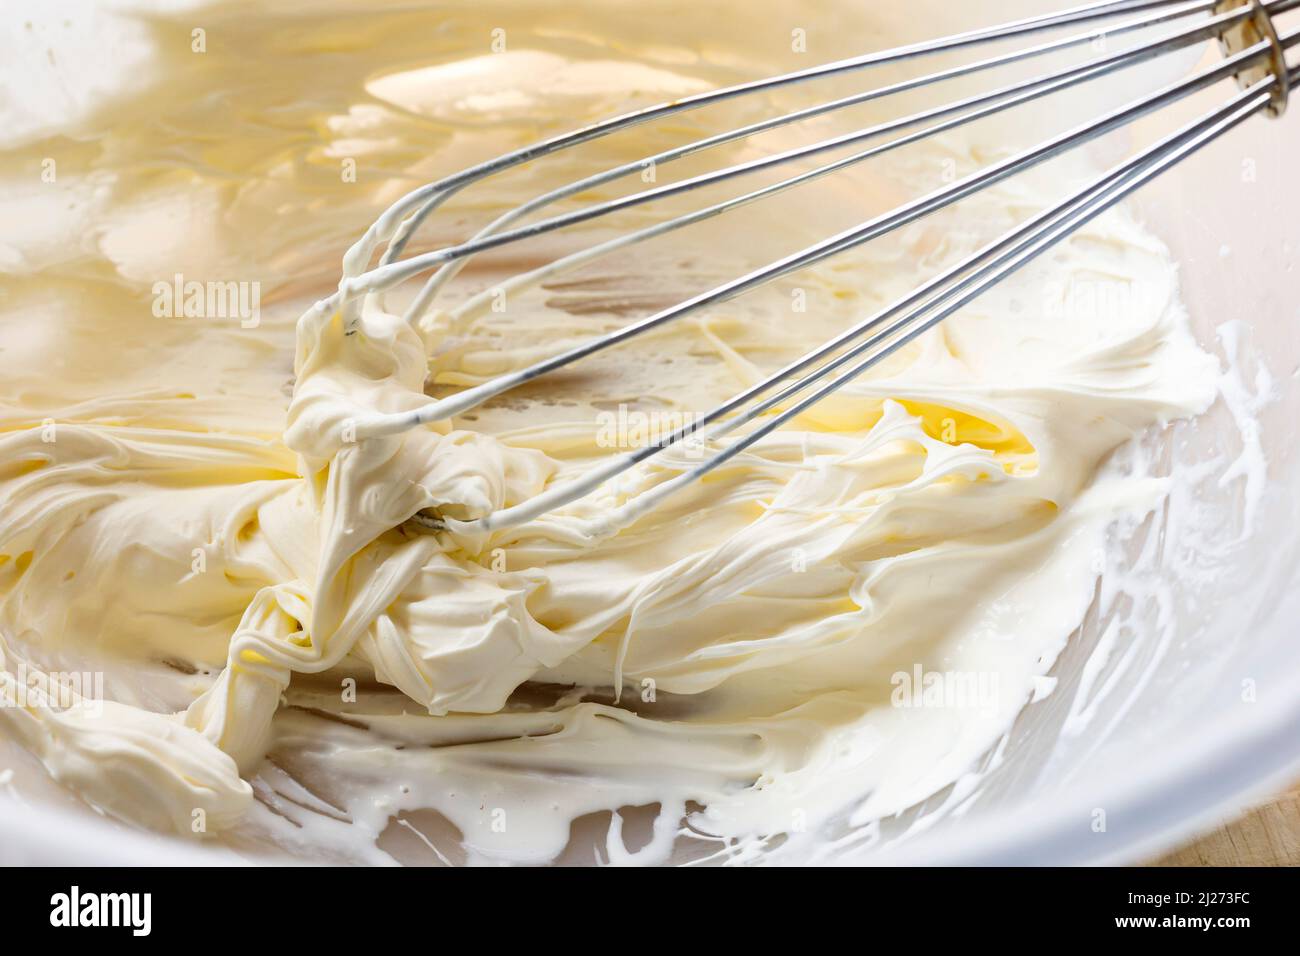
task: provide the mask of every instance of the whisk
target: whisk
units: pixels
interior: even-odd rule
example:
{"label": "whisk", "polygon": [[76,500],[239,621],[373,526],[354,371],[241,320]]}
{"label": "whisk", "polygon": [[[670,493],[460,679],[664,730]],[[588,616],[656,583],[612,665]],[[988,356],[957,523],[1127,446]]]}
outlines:
{"label": "whisk", "polygon": [[[614,251],[730,211],[924,138],[1194,45],[1218,41],[1224,57],[1214,65],[829,238],[577,347],[407,412],[369,414],[350,423],[357,441],[393,434],[457,416],[513,388],[891,232],[985,188],[1226,79],[1235,77],[1238,90],[1226,103],[1107,171],[1057,205],[1033,217],[889,305],[685,425],[520,503],[465,521],[427,510],[412,519],[430,531],[475,534],[516,526],[588,495],[608,480],[673,446],[692,441],[709,454],[592,523],[588,531],[599,536],[630,524],[676,491],[716,469],[919,336],[1152,179],[1257,113],[1282,115],[1300,67],[1288,65],[1288,52],[1300,42],[1300,29],[1279,34],[1275,18],[1300,7],[1298,0],[1114,0],[1090,4],[694,95],[620,116],[508,153],[412,191],[388,208],[345,255],[339,289],[313,307],[321,317],[340,313],[345,324],[357,321],[362,300],[432,271],[405,314],[407,322],[418,322],[443,287],[478,253],[638,206],[854,144],[883,139],[863,150],[749,192],[600,243],[506,280],[504,290],[521,290]],[[738,97],[1015,37],[1026,37],[1081,24],[1084,31],[754,122],[576,180],[512,208],[461,244],[401,258],[416,229],[450,196],[493,175],[640,124]],[[1176,26],[1164,35],[1079,64],[849,133],[525,224],[519,221],[569,196],[730,142],[841,109],[990,69],[1106,41],[1165,24]],[[471,317],[485,306],[483,293],[458,306],[453,315]],[[374,269],[369,264],[382,243],[388,244]],[[721,441],[751,422],[755,427]]]}

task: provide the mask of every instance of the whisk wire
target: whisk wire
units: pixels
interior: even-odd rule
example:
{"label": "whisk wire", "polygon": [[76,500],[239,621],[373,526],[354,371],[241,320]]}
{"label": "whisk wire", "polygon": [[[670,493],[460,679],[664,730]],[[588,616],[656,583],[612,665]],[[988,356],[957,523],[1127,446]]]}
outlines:
{"label": "whisk wire", "polygon": [[[667,164],[701,151],[846,108],[964,76],[1143,29],[1210,9],[1217,0],[1193,0],[1157,13],[1042,44],[860,92],[836,100],[773,117],[651,155],[578,180],[538,196],[503,214],[472,237],[470,243],[498,233],[502,228],[560,200],[613,181]],[[1030,85],[1019,85],[912,117],[905,122],[878,126],[866,131],[764,159],[761,164],[743,166],[676,184],[670,191],[639,193],[642,203],[835,148],[987,102],[993,102]],[[875,155],[872,150],[814,172],[674,220],[684,226]],[[479,249],[472,249],[442,265],[423,287],[404,317],[412,322],[425,313],[437,292],[447,284]],[[391,261],[404,250],[411,231],[393,241],[381,261],[381,266]],[[1182,43],[1191,43],[1214,34],[1214,27],[1205,28],[1174,38]],[[1235,12],[1222,22],[1225,28],[1246,18],[1247,12]],[[668,231],[661,226],[642,231],[638,236],[648,238]],[[909,137],[886,145],[891,149],[915,140]],[[1046,84],[1054,76],[1040,77],[1035,84]],[[1008,101],[999,108],[1004,109],[1016,104]],[[960,122],[979,118],[972,114]]]}
{"label": "whisk wire", "polygon": [[[980,43],[1036,34],[1064,26],[1138,12],[1185,5],[1186,0],[1104,0],[1053,13],[1044,14],[920,43],[912,44],[820,65],[811,68],[700,93],[625,114],[520,148],[410,192],[387,210],[348,253],[344,269],[365,267],[379,242],[392,238],[396,248],[395,256],[401,252],[412,233],[437,206],[465,186],[527,162],[568,149],[624,129],[757,92],[960,49]],[[1200,10],[1211,10],[1218,0],[1197,0]]]}
{"label": "whisk wire", "polygon": [[396,433],[422,424],[454,417],[522,384],[635,337],[699,309],[724,302],[740,294],[900,228],[983,189],[1230,76],[1248,64],[1269,54],[1270,45],[1264,40],[1191,77],[1074,129],[859,225],[654,314],[544,360],[408,412],[372,416],[355,423],[358,438]]}
{"label": "whisk wire", "polygon": [[[1299,7],[1299,0],[1121,0],[1084,6],[717,90],[637,111],[526,147],[413,191],[386,210],[346,255],[339,291],[314,307],[319,316],[341,311],[346,323],[356,319],[359,300],[435,268],[406,313],[407,322],[419,320],[439,290],[477,253],[855,143],[911,130],[870,148],[729,199],[597,244],[507,280],[512,292],[621,248],[723,213],[913,142],[1208,39],[1218,39],[1225,55],[1218,63],[890,211],[593,340],[410,411],[366,416],[348,424],[359,441],[457,416],[519,385],[896,230],[1229,77],[1236,77],[1241,90],[1221,107],[1191,122],[879,311],[658,441],[611,459],[524,502],[466,521],[424,512],[413,520],[431,530],[475,535],[515,526],[586,496],[615,476],[683,442],[699,440],[712,454],[585,525],[588,533],[600,535],[635,521],[668,496],[722,465],[866,372],[1160,174],[1258,112],[1280,114],[1300,69],[1287,66],[1286,53],[1300,41],[1300,29],[1279,37],[1272,18]],[[862,92],[737,128],[567,183],[501,215],[460,244],[403,259],[397,258],[428,214],[458,190],[506,169],[659,117],[780,86],[1070,25],[1140,13],[1141,17]],[[1210,18],[1119,52],[839,136],[512,228],[505,228],[553,203],[645,168],[831,111],[1197,14]],[[452,324],[474,317],[491,291],[470,298],[451,314]],[[375,250],[384,240],[390,244],[375,268],[366,270]],[[721,439],[756,422],[756,426],[722,445]]]}
{"label": "whisk wire", "polygon": [[[475,239],[391,263],[356,278],[345,286],[346,294],[353,295],[392,287],[432,268],[480,253],[704,187],[835,149],[988,104],[987,108],[957,117],[850,158],[854,163],[1026,102],[1120,68],[1136,65],[1175,49],[1214,37],[1251,16],[1249,8],[1238,8],[1192,28],[1076,67],[1051,73],[826,140],[771,155],[544,219],[506,232],[492,232],[491,225]],[[406,316],[414,319],[427,303],[422,297]],[[578,184],[571,184],[555,192],[566,194]],[[826,168],[827,173],[850,163],[845,162]],[[639,160],[634,169],[649,160]],[[925,83],[936,82],[932,75]]]}
{"label": "whisk wire", "polygon": [[[1187,126],[1110,172],[1027,224],[1008,233],[921,288],[928,293],[956,279],[956,283],[917,305],[892,325],[734,419],[727,420],[702,438],[708,444],[784,403],[865,353],[871,353],[826,385],[686,471],[635,498],[589,527],[591,535],[608,534],[633,522],[674,493],[721,466],[840,389],[1016,271],[1164,171],[1270,104],[1272,78],[1238,94],[1221,108]],[[737,397],[655,443],[602,465],[572,483],[553,488],[528,501],[469,522],[436,517],[426,526],[463,534],[485,533],[516,526],[586,496],[611,478],[667,448],[697,436],[698,429],[743,403]],[[915,292],[851,331],[855,338],[907,308],[918,299]],[[743,394],[750,398],[762,392],[782,375],[778,373]],[[809,354],[786,368],[804,367],[814,361]],[[841,345],[849,332],[835,340]]]}

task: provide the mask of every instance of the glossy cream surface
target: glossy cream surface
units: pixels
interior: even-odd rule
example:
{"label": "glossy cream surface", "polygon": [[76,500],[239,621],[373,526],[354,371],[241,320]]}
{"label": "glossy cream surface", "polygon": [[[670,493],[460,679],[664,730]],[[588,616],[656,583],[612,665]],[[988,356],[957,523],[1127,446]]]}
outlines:
{"label": "glossy cream surface", "polygon": [[[4,234],[0,235],[0,449],[0,732],[21,740],[55,778],[100,810],[133,823],[245,849],[269,844],[312,860],[542,862],[560,858],[652,862],[678,857],[815,859],[871,837],[872,823],[967,781],[1028,701],[1051,692],[1053,662],[1092,601],[1110,524],[1157,507],[1170,479],[1099,471],[1111,453],[1145,430],[1204,410],[1214,397],[1216,364],[1190,337],[1169,252],[1124,209],[1114,210],[778,432],[615,533],[594,533],[600,519],[697,463],[692,447],[660,455],[569,506],[492,534],[429,533],[411,518],[425,508],[467,519],[522,502],[688,420],[890,302],[1096,174],[1083,155],[997,185],[957,207],[442,422],[390,437],[355,438],[355,424],[378,412],[406,411],[576,345],[1011,154],[1017,144],[1005,126],[954,131],[774,199],[499,296],[503,281],[553,257],[663,218],[652,206],[474,261],[419,323],[402,320],[419,280],[345,310],[317,305],[335,290],[344,252],[386,206],[420,184],[512,148],[630,108],[911,38],[897,12],[775,2],[744,6],[753,28],[720,36],[698,4],[445,4],[437,13],[397,3],[109,5],[91,26],[107,62],[59,63],[76,45],[56,12],[25,25],[35,69],[82,77],[9,102]],[[411,244],[412,253],[449,245],[544,189],[714,131],[864,85],[850,78],[693,113],[482,182],[436,212]],[[654,171],[658,183],[893,116],[909,99],[771,134]],[[73,672],[102,674],[103,693],[77,707],[50,707],[51,682]],[[586,203],[647,187],[636,177],[577,197]],[[244,296],[223,312],[207,297],[214,283]]]}

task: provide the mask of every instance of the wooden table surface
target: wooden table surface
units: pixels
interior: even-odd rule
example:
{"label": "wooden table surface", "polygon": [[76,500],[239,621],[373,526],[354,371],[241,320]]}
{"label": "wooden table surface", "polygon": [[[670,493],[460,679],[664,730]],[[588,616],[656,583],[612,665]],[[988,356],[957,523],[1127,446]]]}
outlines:
{"label": "wooden table surface", "polygon": [[1233,821],[1228,821],[1203,837],[1152,862],[1155,866],[1300,866],[1300,782],[1274,800]]}

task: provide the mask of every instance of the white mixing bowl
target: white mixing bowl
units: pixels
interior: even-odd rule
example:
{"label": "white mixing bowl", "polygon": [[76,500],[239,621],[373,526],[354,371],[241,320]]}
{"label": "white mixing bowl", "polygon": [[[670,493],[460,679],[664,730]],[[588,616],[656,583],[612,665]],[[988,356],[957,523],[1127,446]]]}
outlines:
{"label": "white mixing bowl", "polygon": [[[844,862],[979,864],[1062,864],[1141,861],[1187,838],[1212,821],[1300,776],[1300,372],[1300,176],[1300,104],[1279,121],[1253,120],[1143,191],[1137,204],[1182,264],[1184,294],[1199,341],[1223,359],[1222,397],[1208,415],[1148,439],[1163,451],[1178,488],[1168,508],[1141,527],[1115,536],[1116,572],[1107,572],[1085,624],[1055,665],[1055,692],[1029,705],[972,789],[958,785],[882,827],[880,838]],[[10,770],[0,791],[0,863],[223,863],[242,859],[231,852],[146,834],[99,816],[46,780],[40,766],[8,740],[0,740],[0,770]],[[942,3],[943,19],[925,15],[926,4],[908,0],[908,18],[895,29],[914,38],[984,23],[991,5]],[[1136,141],[1222,101],[1228,86],[1221,85],[1138,127]],[[995,5],[1005,18],[1062,4],[1019,0]],[[833,5],[813,5],[808,17],[828,15]],[[845,36],[843,50],[869,41]]]}

